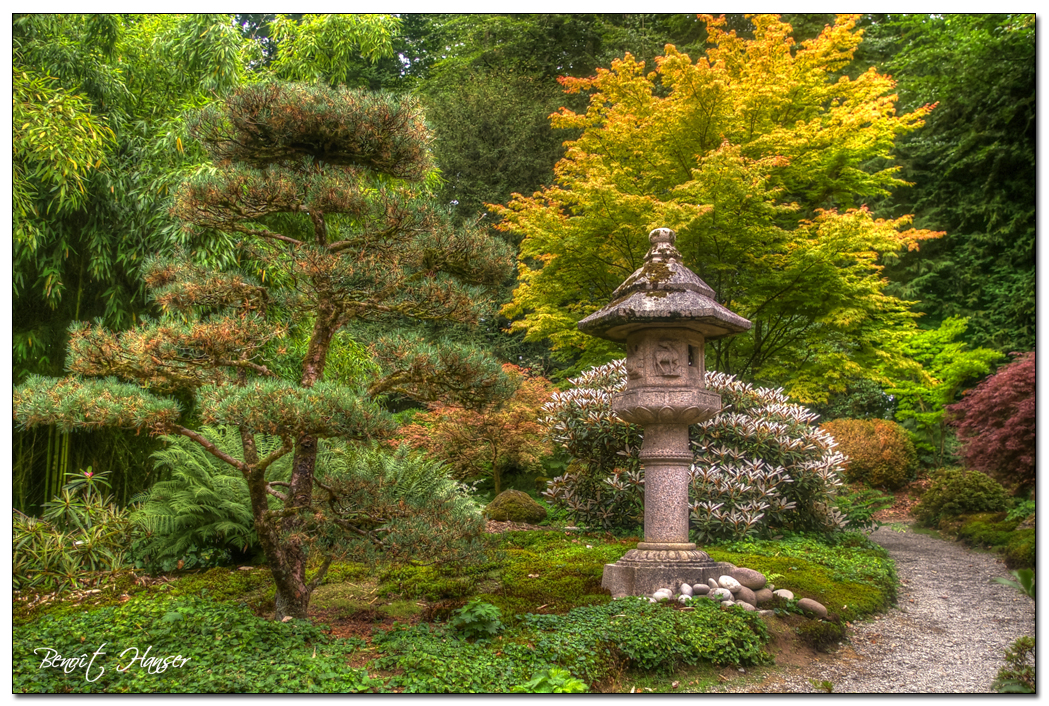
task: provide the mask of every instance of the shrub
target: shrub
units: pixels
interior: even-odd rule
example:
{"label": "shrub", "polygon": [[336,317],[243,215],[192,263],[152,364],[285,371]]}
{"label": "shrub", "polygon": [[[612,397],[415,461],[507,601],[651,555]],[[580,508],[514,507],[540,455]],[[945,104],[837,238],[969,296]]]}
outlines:
{"label": "shrub", "polygon": [[874,518],[874,514],[880,510],[893,506],[894,498],[870,489],[864,489],[853,491],[844,488],[839,490],[835,498],[835,507],[844,519],[846,530],[871,532],[883,524]]}
{"label": "shrub", "polygon": [[844,468],[845,477],[851,482],[863,483],[871,487],[895,491],[914,478],[917,468],[917,455],[913,443],[904,428],[894,422],[882,419],[838,419],[823,424],[821,428],[833,437],[839,449],[847,458]]}
{"label": "shrub", "polygon": [[127,511],[116,507],[112,497],[103,494],[103,488],[108,488],[105,472],[94,473],[90,467],[85,471],[67,474],[67,481],[58,495],[44,505],[42,518],[27,517],[16,510],[13,519],[13,577],[15,590],[34,590],[42,592],[76,589],[92,582],[91,572],[112,572],[127,566],[129,545],[131,541],[131,525]]}
{"label": "shrub", "polygon": [[[707,374],[707,389],[722,395],[723,411],[711,420],[690,427],[690,436],[695,454],[690,489],[691,525],[699,541],[771,532],[775,529],[826,531],[842,527],[842,518],[832,508],[834,490],[841,482],[838,475],[843,457],[834,450],[831,436],[813,426],[816,416],[800,406],[789,402],[780,390],[756,388],[721,373]],[[570,381],[574,388],[556,394],[544,408],[543,420],[552,439],[574,459],[566,473],[552,480],[543,494],[579,522],[590,526],[636,530],[643,524],[643,472],[637,459],[643,435],[641,427],[620,421],[612,412],[611,397],[625,385],[626,375],[622,360],[588,370]]]}
{"label": "shrub", "polygon": [[1017,503],[1008,513],[1006,519],[1011,520],[1023,520],[1034,514],[1036,510],[1036,504],[1034,500],[1024,500]]}
{"label": "shrub", "polygon": [[992,686],[995,690],[1001,693],[1036,693],[1035,638],[1030,636],[1022,636],[1012,643],[1005,653],[1006,665],[1000,669]]}
{"label": "shrub", "polygon": [[412,423],[402,428],[400,434],[413,447],[425,449],[430,455],[448,464],[460,480],[491,476],[496,496],[502,491],[502,475],[509,468],[523,468],[536,464],[549,448],[543,437],[543,429],[536,421],[541,407],[550,397],[552,390],[549,381],[542,377],[530,377],[519,367],[507,364],[502,367],[507,376],[518,385],[514,393],[502,404],[480,411],[452,405],[433,405],[431,411],[414,415]]}
{"label": "shrub", "polygon": [[958,435],[963,444],[962,454],[966,467],[986,472],[1019,491],[1031,490],[1035,483],[1036,415],[1035,386],[1035,352],[1030,352],[1019,357],[966,394],[961,401],[948,407],[948,412],[955,416]]}
{"label": "shrub", "polygon": [[927,525],[934,526],[945,518],[981,512],[998,512],[1006,510],[1008,506],[1008,496],[1004,488],[994,480],[982,472],[955,468],[944,468],[933,473],[931,482],[914,511],[917,518]]}
{"label": "shrub", "polygon": [[[451,478],[448,466],[404,446],[392,451],[382,446],[366,447],[329,441],[332,463],[318,462],[315,506],[321,509],[317,514],[305,517],[304,529],[312,534],[322,551],[354,561],[372,562],[380,555],[395,562],[419,558],[432,564],[474,565],[485,562],[491,539],[484,534],[485,525],[480,506],[469,496],[468,489]],[[349,521],[361,531],[351,536],[340,530]]]}
{"label": "shrub", "polygon": [[490,519],[498,521],[522,522],[536,524],[547,518],[547,509],[525,493],[517,490],[505,490],[486,506],[483,512]]}

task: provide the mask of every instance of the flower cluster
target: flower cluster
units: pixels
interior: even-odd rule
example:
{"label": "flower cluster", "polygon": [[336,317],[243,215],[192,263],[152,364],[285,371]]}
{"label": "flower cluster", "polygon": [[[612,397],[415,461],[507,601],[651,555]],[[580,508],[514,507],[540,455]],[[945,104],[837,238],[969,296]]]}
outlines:
{"label": "flower cluster", "polygon": [[[834,438],[814,426],[817,416],[805,408],[790,402],[781,390],[756,387],[721,373],[708,373],[707,388],[723,397],[723,412],[689,430],[695,459],[690,470],[690,524],[698,541],[772,533],[776,529],[831,530],[841,526],[841,519],[830,506],[833,490],[840,485],[843,455],[835,451]],[[574,460],[566,474],[552,480],[544,494],[582,523],[609,528],[639,528],[643,520],[644,472],[638,461],[643,430],[616,418],[611,409],[612,396],[625,385],[626,377],[622,360],[588,370],[571,381],[574,387],[558,394],[544,408],[543,421],[552,440],[561,446]]]}

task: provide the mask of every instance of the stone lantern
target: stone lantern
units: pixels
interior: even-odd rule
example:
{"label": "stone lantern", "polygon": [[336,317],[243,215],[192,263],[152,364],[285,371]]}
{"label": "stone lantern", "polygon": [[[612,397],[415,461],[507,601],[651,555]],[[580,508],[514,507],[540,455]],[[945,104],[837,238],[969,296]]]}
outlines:
{"label": "stone lantern", "polygon": [[704,343],[748,330],[751,323],[715,302],[713,290],[681,262],[673,229],[659,228],[649,234],[651,245],[644,264],[613,292],[613,299],[608,305],[577,323],[582,332],[617,342],[626,342],[626,388],[613,398],[613,410],[620,419],[643,426],[643,443],[639,457],[644,470],[644,540],[615,564],[606,564],[602,585],[616,596],[650,594],[658,588],[705,582],[735,568],[730,564],[716,562],[689,541],[689,508],[688,493],[692,455],[687,427],[710,419],[722,409],[720,396],[705,389]]}

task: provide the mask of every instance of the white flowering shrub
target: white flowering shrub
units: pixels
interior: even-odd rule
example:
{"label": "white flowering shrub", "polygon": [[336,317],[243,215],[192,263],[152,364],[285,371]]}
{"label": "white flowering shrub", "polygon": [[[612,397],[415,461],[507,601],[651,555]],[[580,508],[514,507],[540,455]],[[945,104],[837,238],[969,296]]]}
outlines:
{"label": "white flowering shrub", "polygon": [[[787,399],[783,392],[741,383],[732,376],[714,372],[707,375],[707,389],[722,396],[723,409],[715,418],[689,428],[694,455],[690,486],[691,528],[697,541],[773,534],[776,530],[829,531],[843,527],[843,518],[833,507],[833,494],[841,482],[843,454],[836,452],[833,438],[815,426],[817,415]],[[573,388],[558,393],[544,406],[542,419],[550,437],[574,459],[567,472],[549,482],[544,495],[582,524],[603,528],[638,529],[643,525],[644,474],[638,461],[643,428],[618,419],[611,410],[612,396],[626,384],[626,373],[622,360],[590,369],[571,381]]]}

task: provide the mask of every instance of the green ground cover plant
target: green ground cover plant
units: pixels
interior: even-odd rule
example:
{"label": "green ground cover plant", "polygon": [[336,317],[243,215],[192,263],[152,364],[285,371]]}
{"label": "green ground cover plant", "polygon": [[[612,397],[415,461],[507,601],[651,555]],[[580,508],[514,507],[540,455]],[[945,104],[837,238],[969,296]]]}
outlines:
{"label": "green ground cover plant", "polygon": [[[143,596],[118,606],[111,606],[59,617],[46,616],[16,631],[13,648],[14,692],[19,693],[176,693],[356,692],[371,688],[366,672],[348,667],[345,660],[361,641],[332,639],[318,626],[302,621],[277,622],[256,616],[246,607],[193,596]],[[84,667],[68,671],[41,663],[50,654],[40,648],[49,648],[64,658],[87,655]],[[180,655],[191,657],[187,663],[151,673],[144,659]],[[121,672],[137,655],[145,656],[148,647],[150,655]],[[104,649],[87,671],[87,662],[97,649]]]}
{"label": "green ground cover plant", "polygon": [[[294,619],[286,623],[266,621],[276,591],[269,571],[216,568],[175,577],[164,583],[139,586],[129,574],[114,591],[50,604],[20,617],[15,636],[15,691],[168,692],[251,692],[284,690],[289,692],[390,691],[414,693],[531,692],[616,689],[625,682],[651,684],[653,689],[672,691],[671,682],[729,665],[770,664],[770,634],[762,617],[737,609],[725,610],[702,598],[685,607],[675,603],[653,604],[637,599],[612,600],[600,586],[603,565],[621,557],[638,539],[562,530],[498,534],[499,549],[488,562],[454,572],[448,567],[338,562],[331,566],[316,606],[325,616],[311,625]],[[895,577],[889,558],[860,533],[851,533],[832,540],[793,535],[779,540],[740,541],[705,547],[713,557],[765,571],[777,585],[819,600],[845,620],[867,615],[891,603]],[[140,643],[154,654],[182,654],[193,657],[186,667],[157,674],[115,671],[117,654]],[[39,669],[44,655],[31,650],[49,646],[64,657],[93,652],[105,641],[105,677],[88,683],[80,670]],[[371,643],[331,637],[325,624],[364,613],[393,628],[375,631]],[[821,623],[800,638],[812,644],[840,641],[836,622]]]}
{"label": "green ground cover plant", "polygon": [[771,638],[760,616],[740,609],[724,611],[708,599],[695,600],[687,611],[668,604],[652,604],[642,599],[626,598],[601,605],[581,606],[561,615],[524,615],[516,633],[491,640],[466,641],[453,630],[431,625],[397,626],[372,640],[384,654],[372,664],[376,669],[394,672],[385,685],[408,693],[507,692],[533,680],[536,671],[559,668],[567,671],[572,677],[593,685],[625,669],[665,673],[682,666],[709,663],[716,665],[768,664],[770,658],[764,647]]}
{"label": "green ground cover plant", "polygon": [[1008,514],[1004,512],[996,513],[976,513],[946,518],[940,521],[938,528],[942,533],[954,536],[970,546],[995,550],[1002,554],[1009,569],[1024,568],[1034,568],[1036,559],[1036,531],[1033,527],[1019,530],[1020,520],[1010,519]]}

